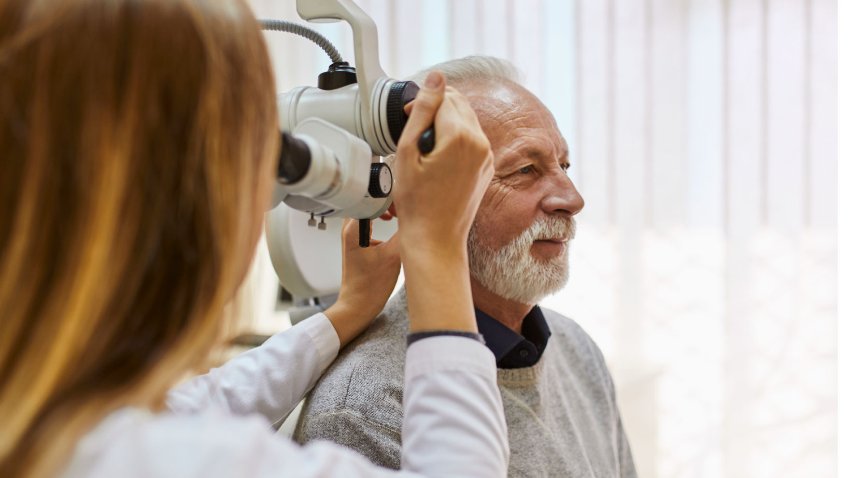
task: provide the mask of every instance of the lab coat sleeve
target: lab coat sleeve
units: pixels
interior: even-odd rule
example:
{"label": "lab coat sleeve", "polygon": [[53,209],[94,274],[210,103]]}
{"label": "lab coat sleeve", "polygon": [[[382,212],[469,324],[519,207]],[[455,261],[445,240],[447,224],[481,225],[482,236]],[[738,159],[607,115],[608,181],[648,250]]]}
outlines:
{"label": "lab coat sleeve", "polygon": [[166,402],[169,409],[176,413],[196,413],[211,408],[217,408],[236,415],[261,414],[271,423],[276,423],[287,416],[314,385],[321,374],[338,354],[340,343],[335,330],[326,315],[319,313],[301,322],[292,328],[271,337],[263,345],[239,355],[222,366],[211,370],[207,374],[192,378],[170,391]]}
{"label": "lab coat sleeve", "polygon": [[[402,428],[402,470],[398,476],[455,477],[506,477],[509,453],[504,413],[496,378],[495,357],[485,345],[467,338],[450,336],[438,336],[417,341],[408,347],[405,366],[404,418]],[[167,399],[168,408],[179,414],[192,414],[222,410],[234,415],[262,414],[269,423],[277,422],[289,413],[337,355],[339,348],[338,336],[327,318],[322,314],[318,314],[271,338],[262,346],[238,356],[221,367],[188,381],[171,391]],[[382,476],[358,456],[350,451],[317,442],[318,446],[309,445],[293,454],[259,453],[262,447],[251,447],[251,456],[239,462],[274,463],[287,454],[289,459],[279,463],[281,471],[292,472],[294,476],[348,477],[355,476]],[[232,432],[232,438],[241,443],[248,438]],[[272,441],[281,440],[276,436],[269,436]]]}
{"label": "lab coat sleeve", "polygon": [[419,340],[409,346],[405,365],[404,418],[402,426],[402,470],[429,476],[451,477],[506,476],[509,457],[507,429],[501,397],[497,384],[495,357],[485,345],[464,337],[443,336]]}
{"label": "lab coat sleeve", "polygon": [[496,383],[495,358],[488,348],[479,342],[461,337],[439,336],[420,340],[410,346],[406,355],[404,405],[405,413],[402,428],[402,470],[379,469],[362,456],[327,441],[317,440],[299,449],[294,443],[279,436],[274,436],[275,444],[265,451],[257,443],[242,438],[241,443],[254,443],[246,447],[246,462],[268,464],[269,473],[251,476],[285,476],[334,478],[376,477],[433,478],[499,478],[507,475],[509,453],[506,427],[500,393]]}
{"label": "lab coat sleeve", "polygon": [[[175,391],[171,398],[187,410],[204,409],[198,413],[186,414],[174,413],[154,414],[147,410],[126,408],[115,412],[79,443],[63,478],[103,478],[119,476],[129,478],[250,476],[254,477],[349,478],[403,477],[408,478],[496,478],[506,476],[508,461],[507,431],[496,376],[495,358],[485,346],[467,338],[440,336],[420,340],[409,347],[406,358],[402,455],[402,471],[381,469],[351,450],[320,440],[301,447],[285,437],[273,433],[261,416],[239,416],[221,411],[212,405],[220,401],[239,409],[247,409],[250,401],[229,397],[233,387],[223,387],[209,377],[201,377]],[[329,361],[332,354],[318,354],[327,349],[311,346],[315,369],[321,369],[322,359]],[[303,327],[283,335],[284,343],[291,338],[315,340]],[[261,392],[248,390],[245,395],[257,402],[270,401],[261,394],[275,391],[270,388]],[[293,378],[305,389],[311,375],[295,373],[278,379]],[[284,348],[280,343],[269,344],[273,350],[303,351],[295,342]],[[295,399],[289,398],[273,404],[281,408]],[[287,353],[280,356],[287,360],[295,360]]]}
{"label": "lab coat sleeve", "polygon": [[[414,478],[497,478],[506,476],[509,456],[506,427],[500,393],[496,383],[495,358],[488,348],[479,342],[461,337],[437,336],[417,341],[408,348],[405,366],[404,417],[402,427],[402,470],[380,469],[362,456],[330,442],[317,440],[299,449],[291,449],[296,444],[278,442],[275,446],[292,450],[287,454],[280,451],[262,453],[279,464],[268,467],[274,472],[255,476],[285,476],[335,478],[383,477]],[[252,445],[250,451],[257,454],[259,447]],[[263,462],[260,458],[251,462]]]}

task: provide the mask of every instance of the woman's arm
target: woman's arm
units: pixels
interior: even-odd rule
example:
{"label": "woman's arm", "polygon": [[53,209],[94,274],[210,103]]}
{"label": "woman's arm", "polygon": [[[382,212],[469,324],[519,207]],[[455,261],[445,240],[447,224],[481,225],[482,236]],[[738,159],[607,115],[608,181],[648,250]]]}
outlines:
{"label": "woman's arm", "polygon": [[273,424],[286,417],[303,397],[315,384],[322,373],[337,355],[340,343],[334,327],[324,314],[316,314],[293,327],[270,338],[261,346],[243,353],[203,375],[195,377],[172,389],[167,396],[167,405],[170,410],[180,413],[196,413],[209,408],[216,408],[236,415],[261,414]]}
{"label": "woman's arm", "polygon": [[392,291],[398,277],[400,266],[397,242],[395,238],[382,242],[374,240],[369,248],[360,248],[358,244],[358,229],[356,221],[348,221],[343,228],[343,280],[338,300],[323,314],[317,314],[286,331],[276,334],[259,347],[239,355],[220,367],[186,382],[169,392],[167,404],[172,411],[191,413],[213,406],[238,415],[260,413],[273,424],[286,416],[315,384],[321,374],[338,354],[339,349],[363,331],[380,312]]}

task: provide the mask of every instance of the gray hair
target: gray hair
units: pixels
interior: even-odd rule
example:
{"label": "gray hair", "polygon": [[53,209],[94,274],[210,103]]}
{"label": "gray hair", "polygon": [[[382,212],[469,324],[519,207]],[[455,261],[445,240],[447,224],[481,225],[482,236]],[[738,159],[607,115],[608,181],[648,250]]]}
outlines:
{"label": "gray hair", "polygon": [[[447,85],[455,87],[461,85],[479,82],[499,80],[520,84],[522,79],[520,72],[512,63],[506,60],[490,56],[474,55],[439,63],[424,69],[407,78],[422,86],[426,76],[432,71],[439,70],[445,75]],[[395,159],[395,154],[387,155],[387,162],[392,163]]]}
{"label": "gray hair", "polygon": [[490,56],[473,55],[440,63],[427,68],[413,75],[409,79],[421,85],[428,73],[437,70],[441,71],[445,76],[447,85],[454,86],[484,81],[505,80],[515,83],[520,84],[522,80],[520,72],[513,64],[506,60]]}

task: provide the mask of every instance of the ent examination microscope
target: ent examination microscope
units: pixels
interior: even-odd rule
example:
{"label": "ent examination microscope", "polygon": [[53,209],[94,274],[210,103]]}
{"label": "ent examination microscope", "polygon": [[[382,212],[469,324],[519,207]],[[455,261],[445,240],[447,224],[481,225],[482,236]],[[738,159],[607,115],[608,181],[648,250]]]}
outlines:
{"label": "ent examination microscope", "polygon": [[[391,205],[393,183],[392,164],[382,159],[394,153],[407,119],[403,105],[414,99],[420,87],[410,81],[399,81],[389,78],[380,66],[378,55],[377,30],[373,20],[351,0],[297,0],[297,12],[305,20],[318,22],[345,21],[351,26],[354,42],[355,67],[350,66],[327,39],[307,27],[289,22],[273,20],[261,20],[262,29],[293,33],[312,40],[325,50],[332,62],[327,71],[319,74],[318,87],[300,86],[278,96],[278,105],[281,134],[281,150],[278,168],[278,181],[271,210],[266,216],[266,236],[272,263],[283,287],[293,295],[293,308],[289,311],[293,323],[326,307],[334,299],[341,280],[340,220],[325,222],[330,218],[353,218],[359,220],[361,247],[368,247],[372,220],[380,216]],[[434,129],[428,129],[420,138],[418,144],[421,153],[426,154],[434,148]],[[387,226],[376,220],[374,232],[377,237],[389,235]]]}

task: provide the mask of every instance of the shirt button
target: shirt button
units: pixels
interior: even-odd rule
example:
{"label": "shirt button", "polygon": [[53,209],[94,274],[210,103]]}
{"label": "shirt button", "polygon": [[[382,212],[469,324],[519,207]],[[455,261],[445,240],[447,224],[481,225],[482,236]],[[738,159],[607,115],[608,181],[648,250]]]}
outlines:
{"label": "shirt button", "polygon": [[520,357],[524,359],[528,357],[529,353],[527,350],[523,349],[519,352]]}

